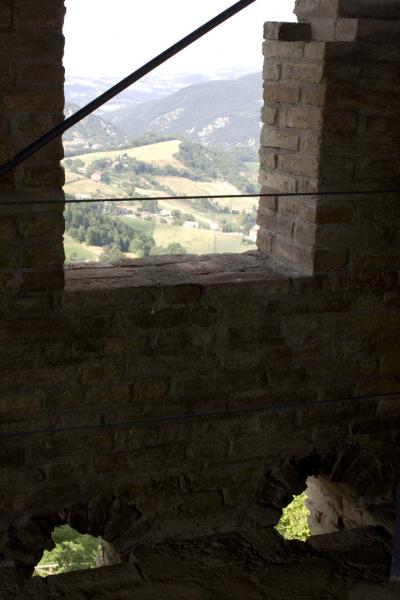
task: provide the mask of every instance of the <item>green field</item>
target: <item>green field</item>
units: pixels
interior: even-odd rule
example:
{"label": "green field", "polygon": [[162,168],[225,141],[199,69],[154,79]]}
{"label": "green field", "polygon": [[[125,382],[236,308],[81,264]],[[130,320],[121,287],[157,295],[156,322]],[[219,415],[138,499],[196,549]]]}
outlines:
{"label": "green field", "polygon": [[125,217],[119,217],[124,223],[132,227],[136,231],[147,234],[147,235],[152,236],[155,225],[153,221],[146,221],[141,219],[124,216]]}
{"label": "green field", "polygon": [[[191,254],[226,253],[241,253],[256,248],[256,246],[243,244],[240,237],[236,236],[232,236],[218,232],[202,229],[193,230],[184,228],[180,226],[161,224],[152,224],[149,222],[141,222],[154,227],[152,234],[157,246],[166,248],[170,244],[175,243],[179,243]],[[137,227],[137,220],[126,218],[123,220],[134,227]],[[131,222],[136,221],[136,223]]]}
{"label": "green field", "polygon": [[258,173],[260,165],[259,166],[259,162],[249,162],[245,163],[245,166],[248,170],[249,171],[253,173]]}
{"label": "green field", "polygon": [[178,140],[173,140],[120,150],[108,150],[99,152],[84,154],[74,158],[79,158],[87,165],[91,164],[93,161],[106,158],[106,159],[115,160],[124,153],[130,157],[141,161],[155,164],[160,166],[167,165],[171,165],[184,170],[184,166],[178,160],[174,158],[174,154],[178,153],[181,142]]}
{"label": "green field", "polygon": [[96,253],[92,252],[89,248],[70,237],[69,235],[65,234],[64,237],[64,242],[65,258],[66,262],[74,262],[97,261],[98,257]]}

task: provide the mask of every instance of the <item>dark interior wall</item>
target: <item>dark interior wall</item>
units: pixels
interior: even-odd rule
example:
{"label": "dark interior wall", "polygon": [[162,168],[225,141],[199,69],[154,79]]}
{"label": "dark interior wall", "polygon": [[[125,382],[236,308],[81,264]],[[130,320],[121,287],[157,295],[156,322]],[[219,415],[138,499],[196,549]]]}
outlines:
{"label": "dark interior wall", "polygon": [[[43,0],[32,2],[28,0],[2,0],[0,11],[0,82],[1,88],[0,111],[0,163],[7,161],[51,127],[63,119],[64,97],[63,89],[64,71],[62,64],[64,41],[62,30],[65,9],[63,0]],[[3,296],[57,290],[63,288],[63,266],[64,258],[62,238],[64,229],[62,204],[50,206],[46,201],[63,201],[62,186],[64,182],[64,174],[60,164],[63,153],[61,140],[57,140],[0,180],[0,290]],[[10,202],[28,202],[33,200],[37,203],[33,206],[4,206]]]}
{"label": "dark interior wall", "polygon": [[[164,257],[118,265],[66,270],[64,287],[61,206],[48,207],[42,201],[62,197],[61,145],[57,144],[1,182],[0,193],[2,248],[0,314],[0,507],[0,565],[3,578],[29,574],[49,542],[52,527],[66,520],[81,531],[103,536],[125,560],[167,539],[184,538],[189,546],[195,538],[240,532],[249,536],[263,529],[267,548],[275,543],[264,530],[273,528],[292,496],[304,490],[308,476],[318,477],[354,501],[364,518],[357,523],[383,526],[389,538],[393,531],[396,490],[399,482],[399,400],[390,394],[399,391],[400,326],[398,277],[397,206],[390,196],[377,203],[374,196],[356,203],[353,198],[340,198],[340,207],[312,198],[310,202],[262,201],[260,251],[267,251],[266,239],[281,239],[284,252],[252,253],[242,256]],[[391,50],[386,67],[395,71],[400,52],[397,42],[359,40],[359,22],[355,39],[321,41],[322,31],[343,35],[343,25],[323,12],[335,3],[298,1],[298,10],[321,12],[300,34],[318,37],[312,41],[299,40],[297,27],[267,26],[266,103],[263,115],[275,115],[262,137],[262,179],[280,170],[282,156],[297,186],[300,180],[317,191],[333,161],[325,108],[327,87],[353,96],[360,125],[347,139],[348,130],[335,129],[339,165],[346,145],[353,157],[370,137],[377,152],[376,136],[390,154],[398,143],[395,94],[389,95],[389,77],[386,72],[387,102],[370,116],[384,131],[366,130],[373,94],[363,105],[348,79],[338,83],[327,58],[328,48],[342,52],[338,71],[346,75],[361,51],[364,68],[366,47]],[[2,4],[0,12],[1,69],[8,73],[0,106],[0,122],[5,129],[4,157],[8,156],[62,115],[62,1],[30,3],[19,0]],[[316,135],[308,116],[300,125],[287,105],[289,89],[318,95],[321,85],[325,93],[315,105],[320,118]],[[10,199],[38,199],[32,208],[8,208],[3,204]],[[387,163],[374,165],[380,186],[385,179]],[[349,593],[349,600],[367,597],[362,590]],[[387,551],[378,578],[388,570]],[[353,164],[360,166],[365,157],[360,153]],[[375,577],[372,564],[362,568]],[[337,114],[336,126],[347,121]],[[316,163],[315,177],[308,169]]]}
{"label": "dark interior wall", "polygon": [[[240,258],[220,257],[149,259],[119,268],[75,269],[68,273],[62,305],[44,313],[27,313],[3,320],[3,331],[9,343],[2,352],[2,463],[3,553],[6,562],[34,565],[60,515],[82,530],[101,535],[127,557],[137,545],[179,536],[187,537],[275,525],[292,495],[305,490],[307,477],[313,475],[338,483],[356,497],[372,523],[393,531],[398,470],[398,400],[384,397],[385,392],[397,390],[397,353],[392,342],[399,337],[397,309],[385,303],[383,289],[334,291],[329,278],[290,277],[272,269],[268,258],[249,254]],[[364,308],[365,299],[375,298],[374,316]],[[224,410],[241,412],[221,415]]]}

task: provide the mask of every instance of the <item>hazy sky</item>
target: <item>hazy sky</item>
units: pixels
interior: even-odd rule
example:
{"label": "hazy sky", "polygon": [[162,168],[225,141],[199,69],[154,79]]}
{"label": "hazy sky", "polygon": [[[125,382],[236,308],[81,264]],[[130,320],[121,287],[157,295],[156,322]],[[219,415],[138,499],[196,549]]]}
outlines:
{"label": "hazy sky", "polygon": [[[65,63],[67,74],[97,77],[117,77],[126,75],[200,25],[233,4],[234,0],[66,0],[67,13],[64,31],[66,38]],[[171,60],[156,73],[195,73],[212,71],[216,69],[236,67],[249,67],[255,70],[262,68],[262,56],[261,51],[263,22],[268,21],[293,21],[294,0],[257,0],[254,4],[177,57]]]}

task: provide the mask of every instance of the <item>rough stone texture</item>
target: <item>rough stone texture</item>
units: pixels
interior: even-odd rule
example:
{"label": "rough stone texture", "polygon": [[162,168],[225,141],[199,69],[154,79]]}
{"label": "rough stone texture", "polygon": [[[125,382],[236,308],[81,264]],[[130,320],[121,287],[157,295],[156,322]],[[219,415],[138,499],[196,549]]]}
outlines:
{"label": "rough stone texture", "polygon": [[[62,225],[59,212],[39,203],[27,212],[1,206],[0,236],[4,241],[0,279],[11,292],[0,295],[0,598],[42,599],[229,598],[284,600],[393,600],[400,597],[399,587],[388,581],[400,468],[399,417],[400,316],[398,226],[398,197],[343,196],[334,199],[265,197],[260,203],[260,251],[239,256],[161,257],[112,265],[82,265],[66,271],[66,288],[60,266]],[[298,1],[298,15],[309,23],[267,26],[264,122],[261,156],[261,181],[271,192],[331,189],[338,186],[380,186],[396,173],[397,163],[388,159],[398,151],[396,77],[400,46],[377,31],[397,31],[385,22],[398,3],[369,3],[372,19],[366,24],[358,19],[361,3]],[[35,135],[56,118],[61,104],[62,2],[3,2],[0,11],[0,52],[6,83],[0,117],[5,146]],[[27,582],[44,549],[52,547],[51,530],[62,523],[103,538],[105,562],[121,564],[87,573]],[[3,198],[60,198],[57,155],[51,148],[3,182]],[[283,507],[308,486],[314,531],[335,534],[313,536],[307,544],[283,542],[274,531]],[[325,32],[329,41],[314,40]],[[378,6],[386,7],[381,19]]]}
{"label": "rough stone texture", "polygon": [[[64,40],[61,30],[65,11],[63,0],[43,0],[33,3],[26,0],[2,0],[0,10],[0,163],[7,161],[55,124],[62,121],[64,100],[63,89],[64,74],[62,62]],[[9,174],[0,178],[0,205],[1,213],[0,236],[0,293],[12,296],[40,292],[41,297],[48,290],[62,289],[64,255],[62,246],[63,224],[63,204],[50,206],[46,201],[63,200],[62,186],[64,182],[64,174],[59,162],[63,155],[62,143],[60,138]],[[5,202],[34,201],[38,204],[25,206],[4,206]]]}
{"label": "rough stone texture", "polygon": [[320,536],[310,539],[307,544],[285,542],[271,530],[261,530],[250,535],[227,534],[189,540],[169,540],[163,543],[137,549],[135,560],[115,567],[51,577],[46,580],[39,578],[21,586],[10,579],[5,589],[6,597],[18,600],[50,600],[67,597],[72,600],[178,600],[290,600],[294,598],[301,600],[399,600],[398,588],[386,580],[390,561],[390,543],[386,535],[379,529],[370,528],[348,532],[344,535]]}
{"label": "rough stone texture", "polygon": [[[61,305],[35,312],[19,307],[17,318],[3,312],[2,339],[17,338],[3,350],[2,358],[1,492],[2,511],[0,551],[4,568],[13,566],[28,574],[50,543],[52,527],[66,521],[81,531],[102,536],[125,561],[134,555],[137,545],[160,543],[166,538],[188,538],[232,531],[248,532],[278,523],[281,509],[305,488],[309,475],[339,484],[357,499],[370,524],[383,526],[390,535],[394,528],[395,492],[400,475],[397,420],[400,404],[375,395],[398,389],[398,307],[383,299],[396,298],[383,289],[334,289],[329,277],[312,278],[279,270],[264,256],[252,253],[243,256],[161,257],[121,265],[70,269]],[[352,401],[351,396],[374,396]]]}
{"label": "rough stone texture", "polygon": [[[290,31],[298,31],[295,42],[278,33],[285,30],[283,24],[268,24],[265,28],[265,65],[264,70],[266,106],[262,115],[264,125],[261,137],[261,167],[260,182],[265,192],[317,192],[395,189],[399,187],[400,173],[396,160],[400,143],[400,111],[397,97],[400,51],[400,21],[386,20],[398,17],[400,2],[368,3],[298,0],[295,12],[308,23],[292,24]],[[344,194],[331,197],[279,198],[273,207],[269,202],[261,203],[259,213],[259,246],[283,264],[295,265],[305,273],[336,273],[337,277],[348,276],[366,279],[379,278],[396,279],[399,260],[399,245],[400,203],[397,195],[361,196]],[[311,42],[307,25],[311,27]]]}

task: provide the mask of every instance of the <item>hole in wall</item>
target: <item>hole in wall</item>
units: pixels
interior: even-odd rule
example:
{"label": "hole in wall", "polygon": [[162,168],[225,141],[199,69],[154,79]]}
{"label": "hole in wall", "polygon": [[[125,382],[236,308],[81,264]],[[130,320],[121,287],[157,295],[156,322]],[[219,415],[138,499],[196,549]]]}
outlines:
{"label": "hole in wall", "polygon": [[35,568],[34,572],[34,576],[46,577],[50,575],[57,575],[69,572],[82,570],[93,569],[100,566],[99,562],[101,555],[101,539],[86,534],[82,535],[68,525],[64,525],[54,529],[52,536],[53,541],[55,545],[54,549],[50,551],[45,551],[41,560]]}
{"label": "hole in wall", "polygon": [[307,499],[307,493],[306,491],[301,494],[293,497],[293,499],[287,507],[283,509],[281,518],[276,528],[282,537],[288,540],[296,540],[305,541],[310,537],[311,533],[309,525],[309,511],[306,505]]}

